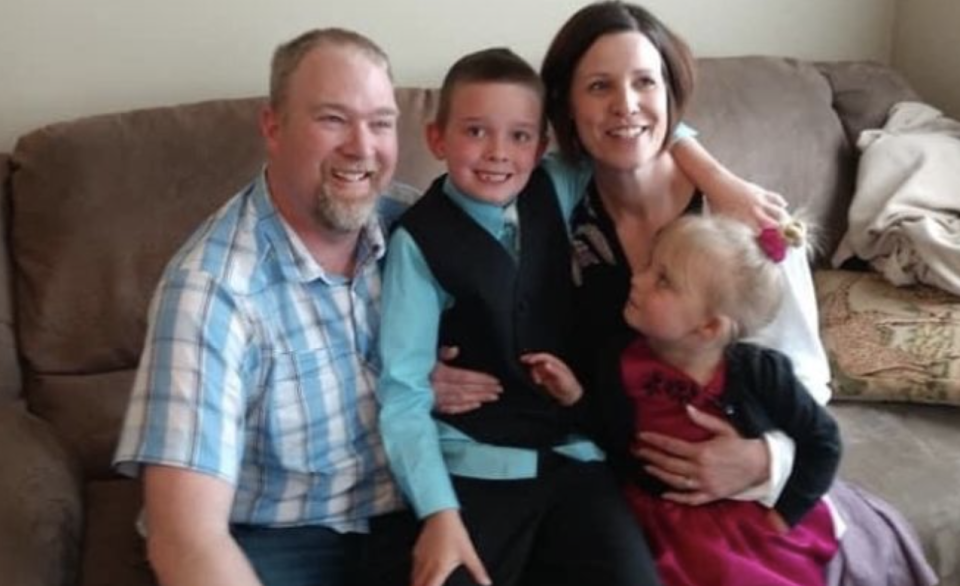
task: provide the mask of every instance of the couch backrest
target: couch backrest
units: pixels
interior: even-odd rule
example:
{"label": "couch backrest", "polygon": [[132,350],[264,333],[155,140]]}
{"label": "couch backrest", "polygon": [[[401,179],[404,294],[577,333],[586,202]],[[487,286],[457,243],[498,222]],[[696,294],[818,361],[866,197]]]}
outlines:
{"label": "couch backrest", "polygon": [[8,191],[9,169],[9,155],[0,154],[0,405],[19,397],[21,377],[14,336],[10,267],[8,251],[8,232],[9,210]]}
{"label": "couch backrest", "polygon": [[[25,392],[30,410],[50,421],[77,451],[88,473],[106,474],[145,332],[147,307],[154,287],[168,259],[202,220],[242,187],[262,168],[263,152],[256,119],[263,102],[258,98],[220,101],[91,117],[41,128],[19,139],[13,157],[11,244],[16,281],[18,339],[26,373]],[[401,135],[419,138],[436,101],[434,91],[399,90],[398,97],[403,113]],[[422,186],[439,170],[423,145],[404,142],[401,177]]]}
{"label": "couch backrest", "polygon": [[[68,445],[75,447],[88,474],[106,474],[144,336],[147,304],[166,261],[202,219],[239,189],[261,168],[263,153],[256,122],[261,99],[226,100],[92,117],[42,128],[20,138],[13,155],[9,238],[14,278],[15,324],[22,361],[25,397],[31,410],[51,422]],[[833,106],[836,81],[808,63],[772,58],[701,59],[699,91],[687,118],[701,131],[701,139],[715,155],[739,173],[809,206],[834,241],[839,238],[852,188],[855,155]],[[422,188],[442,169],[425,148],[422,129],[436,108],[436,90],[400,89],[397,94],[402,113],[400,121],[401,159],[397,178]],[[0,344],[9,321],[0,296]],[[851,77],[839,69],[832,74],[843,81]]]}

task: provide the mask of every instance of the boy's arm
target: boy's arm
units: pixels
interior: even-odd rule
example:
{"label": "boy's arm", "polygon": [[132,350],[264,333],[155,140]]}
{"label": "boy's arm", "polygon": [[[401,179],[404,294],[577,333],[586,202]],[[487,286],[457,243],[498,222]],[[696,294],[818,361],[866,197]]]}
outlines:
{"label": "boy's arm", "polygon": [[763,227],[777,224],[786,203],[782,196],[743,179],[733,173],[709,153],[692,134],[678,133],[670,149],[671,154],[684,173],[706,196],[713,211],[738,218],[752,225]]}
{"label": "boy's arm", "polygon": [[382,289],[382,309],[379,346],[382,366],[377,393],[381,404],[380,417],[381,432],[390,465],[400,486],[420,519],[438,511],[459,507],[442,455],[436,426],[431,414],[435,398],[428,378],[436,360],[439,321],[446,299],[446,293],[440,288],[415,242],[405,230],[398,228],[390,239]]}

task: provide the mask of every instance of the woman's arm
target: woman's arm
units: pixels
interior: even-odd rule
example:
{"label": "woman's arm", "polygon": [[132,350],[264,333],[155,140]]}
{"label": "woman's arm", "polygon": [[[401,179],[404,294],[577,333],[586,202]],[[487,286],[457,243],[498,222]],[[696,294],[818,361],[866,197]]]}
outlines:
{"label": "woman's arm", "polygon": [[781,216],[786,203],[782,196],[743,179],[733,173],[708,152],[695,137],[681,135],[671,144],[670,153],[682,171],[706,196],[713,211],[738,218],[752,225],[762,227],[777,224]]}

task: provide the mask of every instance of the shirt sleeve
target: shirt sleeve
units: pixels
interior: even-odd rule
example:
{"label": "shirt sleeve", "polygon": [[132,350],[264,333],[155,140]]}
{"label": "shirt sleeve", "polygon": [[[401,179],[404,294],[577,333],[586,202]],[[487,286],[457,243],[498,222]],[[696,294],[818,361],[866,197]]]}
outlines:
{"label": "shirt sleeve", "polygon": [[822,405],[829,401],[831,394],[829,384],[831,376],[828,360],[819,335],[819,321],[817,304],[811,271],[804,250],[792,248],[780,265],[784,276],[784,299],[774,320],[751,337],[748,341],[777,350],[791,359],[795,373],[816,401]]}
{"label": "shirt sleeve", "polygon": [[780,496],[791,474],[796,451],[795,443],[788,435],[778,430],[764,433],[763,438],[766,444],[770,458],[770,471],[767,481],[749,488],[730,498],[743,501],[756,501],[769,508],[773,508]]}
{"label": "shirt sleeve", "polygon": [[569,221],[573,210],[583,197],[592,176],[591,166],[587,163],[579,164],[572,164],[564,161],[558,153],[549,153],[541,160],[541,165],[553,183],[559,204],[565,221]]}
{"label": "shirt sleeve", "polygon": [[248,328],[232,296],[208,274],[196,271],[174,271],[166,276],[152,300],[150,325],[114,461],[121,474],[136,475],[142,464],[158,464],[185,468],[219,477],[233,484],[237,481],[244,443],[243,428],[245,405],[243,373],[247,372]]}
{"label": "shirt sleeve", "polygon": [[672,138],[672,142],[675,143],[685,139],[698,137],[698,133],[694,128],[681,121],[675,128]]}
{"label": "shirt sleeve", "polygon": [[441,510],[460,507],[443,458],[436,424],[431,415],[434,404],[434,396],[429,377],[436,360],[440,316],[450,298],[436,280],[414,240],[403,228],[398,228],[390,239],[383,282],[380,345],[382,369],[377,393],[381,404],[380,423],[385,448],[393,473],[419,519]]}

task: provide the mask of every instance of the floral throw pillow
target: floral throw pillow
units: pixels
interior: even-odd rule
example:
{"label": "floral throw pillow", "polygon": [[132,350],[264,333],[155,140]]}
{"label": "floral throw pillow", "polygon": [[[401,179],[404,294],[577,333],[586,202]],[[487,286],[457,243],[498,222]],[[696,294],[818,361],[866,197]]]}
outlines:
{"label": "floral throw pillow", "polygon": [[838,400],[871,400],[951,404],[960,406],[960,298],[929,286],[894,287],[877,273],[825,270],[815,274],[822,337],[832,368],[834,398]]}

